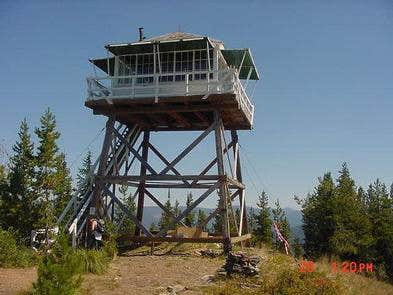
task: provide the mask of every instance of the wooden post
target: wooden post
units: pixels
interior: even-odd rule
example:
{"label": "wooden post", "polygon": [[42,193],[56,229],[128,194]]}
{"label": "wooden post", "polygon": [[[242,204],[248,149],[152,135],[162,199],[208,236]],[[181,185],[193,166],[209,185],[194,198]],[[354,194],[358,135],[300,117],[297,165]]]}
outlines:
{"label": "wooden post", "polygon": [[[221,214],[223,222],[222,234],[224,239],[224,252],[228,253],[231,247],[230,236],[230,231],[228,213],[228,203],[227,205],[228,198],[228,194],[227,185],[226,181],[221,181],[219,188],[220,203],[221,209]],[[223,158],[224,154],[224,150],[222,141],[223,135],[223,126],[221,118],[219,112],[215,110],[214,115],[214,119],[216,124],[215,131],[215,140],[216,146],[217,162],[218,174],[223,176],[225,175]]]}
{"label": "wooden post", "polygon": [[[239,235],[240,237],[243,233],[249,233],[247,214],[247,210],[245,202],[245,194],[244,196],[245,190],[243,189],[239,189],[240,214],[239,231]],[[237,180],[241,183],[242,183],[241,161],[240,156],[238,137],[236,130],[231,130],[232,141],[234,142],[234,149],[233,147],[234,154],[235,164],[234,162],[235,170],[235,175]]]}
{"label": "wooden post", "polygon": [[[145,188],[146,181],[142,179],[139,183],[138,191],[139,190],[138,196],[137,209],[137,214],[136,216],[139,221],[142,221],[143,215],[144,200]],[[150,131],[144,131],[144,133],[142,145],[142,159],[146,162],[147,162],[148,156],[149,140],[150,136]],[[141,177],[146,175],[146,166],[141,163],[140,172]],[[135,236],[140,236],[141,230],[139,227],[136,227],[135,232]]]}

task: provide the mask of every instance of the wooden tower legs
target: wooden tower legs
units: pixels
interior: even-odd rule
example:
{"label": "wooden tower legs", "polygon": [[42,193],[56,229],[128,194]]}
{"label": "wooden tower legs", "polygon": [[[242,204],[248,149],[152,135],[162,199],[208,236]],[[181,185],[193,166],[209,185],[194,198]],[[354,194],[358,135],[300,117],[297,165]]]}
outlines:
{"label": "wooden tower legs", "polygon": [[[132,219],[136,226],[135,233],[125,235],[120,238],[121,243],[136,242],[206,242],[223,243],[225,252],[230,251],[232,243],[239,242],[250,238],[248,231],[244,189],[242,181],[241,165],[237,132],[232,130],[229,144],[227,144],[224,127],[219,112],[215,111],[213,123],[188,145],[172,160],[168,160],[150,140],[151,130],[141,130],[139,126],[126,126],[116,122],[116,118],[112,117],[107,120],[105,137],[91,195],[89,214],[101,218],[108,218],[120,224],[126,217]],[[218,205],[198,227],[205,228],[214,217],[220,214],[222,223],[222,232],[212,236],[206,237],[192,237],[168,236],[166,232],[180,225],[185,226],[183,220],[188,214],[209,197],[213,197],[216,193],[218,197]],[[181,173],[175,166],[189,154],[212,132],[214,135],[216,151],[215,156],[203,170],[193,174]],[[170,212],[152,191],[159,189],[170,189],[197,190],[202,192],[191,205],[175,216],[174,212]],[[158,233],[152,233],[143,223],[143,211],[146,197],[172,217],[170,224],[159,229]],[[131,212],[117,196],[119,184],[137,188],[134,197],[136,203],[136,212]],[[163,170],[156,169],[157,163],[152,163],[150,153],[154,154],[164,165]],[[233,201],[238,198],[239,202],[234,209]],[[217,167],[217,172],[213,171],[213,166]],[[134,175],[131,171],[138,171]],[[207,159],[199,159],[203,162]]]}

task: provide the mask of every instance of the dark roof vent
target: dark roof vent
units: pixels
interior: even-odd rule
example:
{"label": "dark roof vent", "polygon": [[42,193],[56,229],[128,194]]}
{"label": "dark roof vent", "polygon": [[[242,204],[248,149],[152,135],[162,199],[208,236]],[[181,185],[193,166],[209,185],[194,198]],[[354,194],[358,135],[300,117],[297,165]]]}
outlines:
{"label": "dark roof vent", "polygon": [[144,34],[144,29],[145,28],[141,27],[139,29],[139,41],[143,41],[145,39]]}

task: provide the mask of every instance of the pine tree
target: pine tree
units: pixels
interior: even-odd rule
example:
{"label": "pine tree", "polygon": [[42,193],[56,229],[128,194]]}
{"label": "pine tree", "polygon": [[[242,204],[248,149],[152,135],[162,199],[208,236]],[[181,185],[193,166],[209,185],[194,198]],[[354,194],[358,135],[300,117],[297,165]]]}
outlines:
{"label": "pine tree", "polygon": [[254,232],[257,241],[271,245],[272,243],[272,222],[270,218],[270,214],[268,204],[268,196],[264,190],[258,197],[257,207],[259,208],[258,212],[254,216],[255,221],[256,225]]}
{"label": "pine tree", "polygon": [[177,199],[176,198],[175,203],[172,210],[173,211],[173,215],[176,217],[180,215],[181,211],[180,213],[180,205]]}
{"label": "pine tree", "polygon": [[39,217],[36,226],[45,228],[47,239],[49,229],[54,226],[57,214],[61,212],[65,203],[69,200],[71,191],[71,181],[65,160],[64,154],[59,153],[57,144],[60,134],[57,130],[55,117],[48,108],[42,116],[40,120],[41,126],[34,130],[39,140],[39,144],[36,157],[36,180],[34,186],[35,192],[39,199]]}
{"label": "pine tree", "polygon": [[337,179],[337,185],[334,191],[334,207],[333,211],[334,233],[329,242],[330,247],[335,254],[339,255],[341,259],[357,260],[357,259],[369,251],[372,244],[371,225],[369,220],[363,209],[361,201],[358,197],[354,180],[351,178],[349,170],[345,162],[344,163]]}
{"label": "pine tree", "polygon": [[[290,235],[290,228],[285,211],[281,208],[278,198],[275,204],[275,208],[272,209],[273,222],[276,223],[281,233],[286,240],[289,241]],[[277,248],[280,244],[280,243],[276,236],[276,246]]]}
{"label": "pine tree", "polygon": [[3,199],[2,214],[6,220],[7,227],[12,227],[19,232],[23,238],[28,238],[32,229],[32,225],[37,215],[36,207],[34,206],[35,196],[32,191],[32,184],[34,177],[34,160],[33,149],[34,149],[29,132],[29,128],[26,120],[24,119],[21,123],[18,135],[18,140],[13,147],[14,154],[10,159],[9,172],[8,176],[9,182],[7,197]]}
{"label": "pine tree", "polygon": [[5,214],[8,209],[7,208],[7,203],[6,201],[9,197],[9,188],[7,180],[7,174],[6,170],[4,166],[0,164],[0,228],[8,228],[6,214]]}
{"label": "pine tree", "polygon": [[[393,201],[388,194],[386,186],[378,179],[370,185],[367,192],[367,210],[372,226],[372,234],[374,238],[374,244],[373,251],[369,251],[367,259],[373,260],[374,264],[380,268],[383,264],[383,271],[386,272],[386,276],[392,280],[393,280]],[[383,278],[384,274],[378,273]]]}
{"label": "pine tree", "polygon": [[[199,209],[198,211],[196,224],[197,224],[198,227],[200,227],[202,223],[206,220],[207,217],[205,212],[203,211],[205,210]],[[205,230],[204,228],[201,230]]]}
{"label": "pine tree", "polygon": [[55,198],[54,202],[55,210],[55,216],[59,216],[62,212],[70,199],[72,194],[72,182],[70,172],[68,168],[67,169],[67,164],[65,160],[65,156],[62,152],[56,159],[56,170],[55,175],[56,183],[54,193]]}
{"label": "pine tree", "polygon": [[158,230],[159,229],[156,224],[155,222],[152,222],[149,228],[149,231],[154,232]]}
{"label": "pine tree", "polygon": [[[185,220],[185,225],[186,225],[190,227],[194,226],[195,220],[195,214],[192,210],[190,213],[186,215]],[[190,207],[193,202],[193,196],[191,192],[187,194],[186,206],[187,208]]]}
{"label": "pine tree", "polygon": [[[213,232],[219,234],[217,233],[222,233],[223,229],[223,219],[220,211],[216,214],[213,220],[212,226],[212,230]],[[221,206],[220,201],[218,201],[219,205],[220,206]]]}
{"label": "pine tree", "polygon": [[330,173],[325,173],[323,177],[318,178],[319,183],[315,188],[313,194],[309,194],[305,201],[301,203],[302,207],[303,227],[305,238],[305,242],[304,247],[306,255],[309,257],[317,258],[323,255],[332,255],[332,250],[330,247],[330,240],[334,233],[335,225],[333,220],[334,206],[334,193],[335,187],[334,182]]}
{"label": "pine tree", "polygon": [[[122,201],[130,212],[134,215],[135,215],[136,209],[136,205],[133,196],[133,194],[129,192],[128,187],[129,186],[123,185],[119,187],[119,193],[120,191]],[[129,215],[125,216],[119,229],[120,232],[131,233],[135,232],[135,224]]]}
{"label": "pine tree", "polygon": [[303,248],[299,238],[295,238],[293,242],[293,254],[296,258],[300,258],[303,254]]}
{"label": "pine tree", "polygon": [[79,169],[76,178],[76,191],[78,195],[79,200],[84,197],[88,190],[91,183],[92,178],[91,180],[90,174],[92,167],[92,162],[91,153],[89,150],[83,160],[82,165]]}
{"label": "pine tree", "polygon": [[256,214],[254,209],[252,206],[249,210],[248,215],[248,226],[251,233],[253,233],[256,229],[256,222],[255,217],[256,219]]}
{"label": "pine tree", "polygon": [[164,205],[164,206],[166,209],[166,211],[162,211],[162,213],[160,219],[158,223],[158,227],[161,229],[162,229],[168,226],[172,220],[173,219],[172,215],[167,212],[173,212],[173,210],[171,202],[170,192],[168,189],[168,196],[167,200]]}

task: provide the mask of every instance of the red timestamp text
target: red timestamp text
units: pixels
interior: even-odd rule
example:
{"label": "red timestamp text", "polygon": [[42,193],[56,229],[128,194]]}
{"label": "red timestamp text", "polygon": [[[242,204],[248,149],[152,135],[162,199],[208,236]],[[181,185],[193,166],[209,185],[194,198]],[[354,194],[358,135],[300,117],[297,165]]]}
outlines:
{"label": "red timestamp text", "polygon": [[[373,272],[373,263],[353,262],[355,261],[349,262],[351,261],[337,262],[333,261],[330,265],[330,269],[332,273],[356,273]],[[308,273],[314,272],[315,270],[315,263],[312,261],[308,261],[304,260],[299,262],[299,272]]]}

